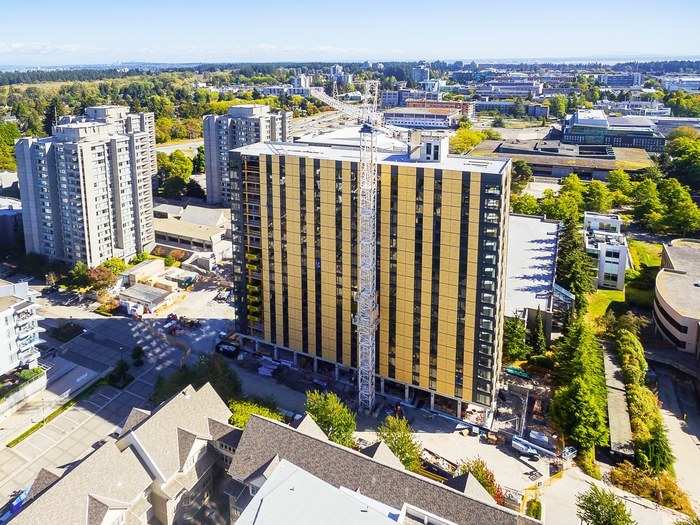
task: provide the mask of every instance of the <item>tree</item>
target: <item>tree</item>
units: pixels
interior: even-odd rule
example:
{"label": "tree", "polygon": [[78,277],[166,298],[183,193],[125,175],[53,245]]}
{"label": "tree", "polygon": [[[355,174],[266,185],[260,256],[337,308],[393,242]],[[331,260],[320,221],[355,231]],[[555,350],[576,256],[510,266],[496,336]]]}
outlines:
{"label": "tree", "polygon": [[378,437],[386,444],[402,463],[407,470],[416,471],[422,466],[421,457],[422,447],[418,441],[413,437],[413,431],[405,418],[392,416],[391,415],[386,418],[382,424],[377,430]]}
{"label": "tree", "polygon": [[205,173],[205,150],[203,145],[199,145],[197,151],[197,152],[193,160],[193,172],[196,173],[201,174]]}
{"label": "tree", "polygon": [[641,444],[636,452],[644,455],[648,470],[657,475],[672,469],[675,461],[675,456],[670,445],[665,427],[661,424],[657,424],[651,430],[651,436],[649,440]]}
{"label": "tree", "polygon": [[121,388],[128,382],[133,379],[129,373],[129,364],[123,359],[119,359],[116,364],[114,368],[108,378],[111,385],[117,386]]}
{"label": "tree", "polygon": [[664,211],[659,195],[656,182],[651,179],[644,179],[637,184],[634,193],[634,200],[635,204],[633,209],[633,213],[635,220],[648,226],[650,222],[650,218],[655,214],[659,214]]}
{"label": "tree", "polygon": [[577,496],[577,516],[585,525],[636,525],[623,501],[612,492],[599,487],[593,484],[590,489],[586,492]]}
{"label": "tree", "polygon": [[512,165],[511,184],[511,193],[520,193],[532,179],[533,173],[532,169],[526,161],[520,160],[515,160]]}
{"label": "tree", "polygon": [[492,126],[496,128],[505,128],[505,121],[502,115],[501,116],[500,114],[495,116],[492,122]]}
{"label": "tree", "polygon": [[550,112],[551,115],[557,118],[561,118],[565,116],[567,107],[567,98],[563,95],[556,95],[556,96],[548,98],[546,102],[549,104]]}
{"label": "tree", "polygon": [[187,187],[187,183],[181,178],[177,176],[170,176],[165,179],[163,186],[163,196],[170,198],[178,198],[182,196],[184,192]]}
{"label": "tree", "polygon": [[356,428],[356,421],[354,415],[335,393],[324,393],[317,391],[312,391],[307,393],[306,410],[329,438],[330,440],[345,446],[352,446],[354,442],[353,434]]}
{"label": "tree", "polygon": [[631,196],[634,186],[629,175],[623,170],[617,169],[609,172],[608,179],[608,188],[613,191],[618,191]]}
{"label": "tree", "polygon": [[171,154],[169,158],[170,164],[168,168],[170,175],[181,178],[186,182],[188,181],[193,172],[193,165],[192,160],[187,157],[182,151],[177,150]]}
{"label": "tree", "polygon": [[556,196],[552,190],[545,190],[543,197],[539,200],[540,212],[548,218],[565,221],[577,221],[580,213],[579,200],[574,192],[566,192]]}
{"label": "tree", "polygon": [[512,361],[525,359],[532,353],[532,349],[527,341],[527,332],[525,322],[521,319],[514,317],[505,317],[503,337],[504,341],[504,355],[508,361]]}
{"label": "tree", "polygon": [[607,436],[607,424],[605,411],[588,379],[578,375],[570,383],[558,389],[552,399],[551,408],[553,418],[566,434],[582,449],[588,450],[593,448],[597,445],[605,445]]}
{"label": "tree", "polygon": [[459,475],[468,474],[473,475],[486,491],[495,499],[498,504],[502,505],[505,500],[505,496],[501,487],[496,481],[495,476],[483,459],[477,457],[463,463],[458,469]]}
{"label": "tree", "polygon": [[670,178],[660,181],[657,186],[660,200],[665,207],[666,211],[662,220],[665,228],[674,233],[679,233],[683,235],[700,230],[700,210],[693,200],[687,188],[682,185],[677,179]]}
{"label": "tree", "polygon": [[689,138],[695,140],[700,139],[700,131],[693,127],[689,126],[681,126],[672,130],[666,137],[667,141],[672,141],[679,138]]}
{"label": "tree", "polygon": [[514,102],[514,104],[512,110],[513,116],[517,117],[515,118],[520,118],[524,116],[526,111],[525,106],[521,98],[517,97]]}
{"label": "tree", "polygon": [[204,199],[206,196],[205,192],[201,185],[193,178],[187,182],[185,189],[185,194],[189,197]]}
{"label": "tree", "polygon": [[539,307],[538,307],[535,318],[533,330],[531,331],[530,338],[530,345],[532,348],[532,353],[535,355],[541,355],[545,353],[547,349],[547,343],[544,331],[542,314]]}
{"label": "tree", "polygon": [[581,180],[576,173],[571,173],[563,178],[561,182],[561,193],[567,192],[571,192],[579,194],[584,194],[586,190],[586,186]]}
{"label": "tree", "polygon": [[123,272],[127,269],[127,264],[121,258],[113,257],[103,262],[101,265],[106,268],[114,274],[117,275]]}
{"label": "tree", "polygon": [[0,122],[0,171],[16,171],[16,165],[14,153],[14,144],[16,140],[20,138],[21,134],[19,129],[15,123],[9,122]]}
{"label": "tree", "polygon": [[132,350],[131,354],[131,358],[134,365],[138,367],[143,365],[144,362],[145,352],[141,345],[136,345]]}
{"label": "tree", "polygon": [[83,286],[87,286],[89,283],[88,272],[88,268],[86,263],[82,261],[78,261],[70,271],[69,274],[69,278],[72,285],[78,287]]}
{"label": "tree", "polygon": [[581,249],[568,258],[568,273],[566,279],[568,283],[567,287],[575,296],[575,304],[578,311],[585,311],[588,304],[587,294],[591,293],[594,289],[593,278],[594,275],[592,266],[589,258]]}
{"label": "tree", "polygon": [[612,196],[606,184],[598,180],[594,180],[589,183],[585,193],[585,206],[587,211],[592,211],[602,213],[607,213],[610,209],[612,205]]}
{"label": "tree", "polygon": [[107,267],[101,265],[88,270],[88,283],[94,290],[102,290],[110,287],[114,285],[116,281],[116,275],[110,271]]}
{"label": "tree", "polygon": [[46,135],[51,135],[53,126],[57,123],[60,117],[66,115],[69,111],[65,104],[58,97],[54,97],[46,108],[44,115],[44,119],[43,130]]}
{"label": "tree", "polygon": [[267,402],[256,402],[251,400],[239,399],[229,402],[229,408],[232,414],[229,420],[230,424],[238,428],[244,428],[252,415],[256,415],[277,421],[284,421],[283,415],[275,408],[273,403]]}
{"label": "tree", "polygon": [[468,152],[485,139],[484,133],[464,127],[457,130],[450,140],[450,153],[463,154]]}
{"label": "tree", "polygon": [[518,194],[516,193],[511,195],[511,206],[513,213],[525,215],[536,215],[540,214],[540,206],[536,198],[529,194]]}

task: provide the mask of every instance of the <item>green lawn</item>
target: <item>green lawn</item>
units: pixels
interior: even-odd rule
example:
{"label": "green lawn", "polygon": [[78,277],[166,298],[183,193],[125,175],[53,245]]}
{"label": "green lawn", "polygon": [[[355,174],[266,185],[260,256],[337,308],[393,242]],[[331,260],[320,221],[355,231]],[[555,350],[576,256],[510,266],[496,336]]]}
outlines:
{"label": "green lawn", "polygon": [[588,309],[586,313],[586,317],[595,324],[600,318],[604,316],[609,307],[614,303],[625,303],[625,292],[618,290],[612,290],[600,289],[590,295]]}
{"label": "green lawn", "polygon": [[661,254],[662,248],[661,244],[644,242],[645,241],[631,240],[629,242],[629,249],[633,264],[636,269],[640,269],[640,265],[644,265],[648,267],[661,266]]}

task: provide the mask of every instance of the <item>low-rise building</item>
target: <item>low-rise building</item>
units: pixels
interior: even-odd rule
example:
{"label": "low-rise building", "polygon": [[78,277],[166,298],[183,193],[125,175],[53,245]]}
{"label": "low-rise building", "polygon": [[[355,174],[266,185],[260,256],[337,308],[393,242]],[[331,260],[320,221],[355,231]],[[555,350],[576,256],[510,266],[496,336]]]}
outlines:
{"label": "low-rise building", "polygon": [[595,145],[609,145],[617,147],[623,147],[642,148],[650,152],[663,152],[665,144],[665,138],[648,118],[636,116],[608,117],[601,109],[580,109],[571,115],[567,115],[564,121],[562,132],[562,142],[574,144]]}
{"label": "low-rise building", "polygon": [[153,222],[157,245],[165,247],[183,250],[188,253],[208,252],[213,253],[218,262],[231,256],[231,241],[224,239],[227,228],[194,223],[180,219],[166,218],[168,219],[154,218]]}
{"label": "low-rise building", "polygon": [[153,313],[159,308],[168,304],[175,298],[173,292],[176,285],[173,281],[170,284],[171,289],[163,289],[167,286],[157,287],[142,283],[137,283],[120,291],[119,296],[120,304],[130,313]]}
{"label": "low-rise building", "polygon": [[602,85],[614,89],[641,87],[643,79],[642,74],[637,72],[630,73],[621,73],[600,75],[599,79]]}
{"label": "low-rise building", "polygon": [[441,93],[414,89],[402,88],[395,90],[384,90],[380,92],[380,106],[383,108],[401,107],[406,106],[407,101],[412,99],[425,100],[434,100],[438,101],[442,99]]}
{"label": "low-rise building", "polygon": [[656,277],[653,313],[653,320],[656,331],[680,351],[691,354],[696,358],[700,357],[700,239],[676,239],[662,246],[662,267]]}
{"label": "low-rise building", "polygon": [[674,91],[700,92],[700,76],[688,76],[679,75],[675,76],[666,76],[661,78],[661,82],[665,90],[673,92]]}
{"label": "low-rise building", "polygon": [[0,251],[8,251],[17,247],[23,237],[22,210],[21,201],[17,199],[0,196]]}
{"label": "low-rise building", "polygon": [[612,101],[605,99],[595,103],[593,108],[602,110],[608,113],[617,113],[622,115],[643,116],[652,117],[663,116],[667,117],[671,115],[671,108],[665,106],[662,102],[656,101],[637,100],[619,101]]}
{"label": "low-rise building", "polygon": [[559,221],[533,216],[510,214],[508,225],[508,246],[505,306],[505,316],[522,319],[530,329],[536,328],[535,321],[538,311],[542,317],[545,334],[549,339],[552,329],[553,314],[555,309],[555,284],[559,226]]}
{"label": "low-rise building", "polygon": [[452,101],[438,100],[416,99],[410,99],[406,101],[406,107],[413,108],[445,108],[458,109],[463,117],[473,121],[475,117],[474,101]]}
{"label": "low-rise building", "polygon": [[393,108],[384,112],[384,119],[387,124],[401,127],[416,128],[452,128],[456,127],[461,117],[461,110],[452,108]]}
{"label": "low-rise building", "polygon": [[[509,100],[476,100],[474,103],[475,112],[482,112],[493,111],[505,114],[513,114],[515,106],[515,101]],[[528,102],[524,104],[526,115],[537,118],[549,118],[549,106],[537,103]]]}
{"label": "low-rise building", "polygon": [[134,407],[124,422],[117,439],[107,438],[105,443],[72,468],[53,466],[43,468],[33,482],[28,494],[29,503],[11,522],[18,525],[45,523],[49,520],[57,524],[126,525],[158,523],[164,525],[188,522],[201,523],[206,520],[201,514],[203,504],[209,500],[230,461],[241,432],[228,424],[230,410],[208,383],[197,390],[189,386],[151,412]]}
{"label": "low-rise building", "polygon": [[631,173],[640,172],[655,165],[646,150],[634,148],[625,148],[602,145],[588,145],[564,144],[556,140],[530,140],[506,141],[486,140],[477,145],[469,154],[473,156],[489,158],[506,158],[528,162],[535,176],[550,177],[561,179],[572,173],[576,173],[583,180],[607,180],[610,171],[620,169]]}
{"label": "low-rise building", "polygon": [[624,290],[626,270],[631,267],[628,249],[625,235],[621,232],[622,220],[617,214],[603,214],[592,212],[584,212],[584,240],[586,252],[596,260],[596,283],[599,288],[608,288]]}
{"label": "low-rise building", "polygon": [[230,497],[231,517],[237,519],[236,523],[251,525],[256,522],[319,525],[328,523],[351,524],[355,523],[412,525],[421,524],[446,525],[462,524],[488,525],[535,525],[539,521],[498,505],[473,477],[466,475],[455,477],[442,484],[404,469],[386,446],[357,451],[331,442],[308,416],[303,419],[304,425],[297,428],[253,415],[244,429],[228,471],[232,481],[227,490]]}
{"label": "low-rise building", "polygon": [[34,301],[37,294],[30,289],[27,282],[11,283],[0,279],[0,376],[21,366],[36,367],[38,362],[39,353],[35,346],[43,342],[38,335],[45,330],[38,325],[40,318],[37,313],[37,305]]}

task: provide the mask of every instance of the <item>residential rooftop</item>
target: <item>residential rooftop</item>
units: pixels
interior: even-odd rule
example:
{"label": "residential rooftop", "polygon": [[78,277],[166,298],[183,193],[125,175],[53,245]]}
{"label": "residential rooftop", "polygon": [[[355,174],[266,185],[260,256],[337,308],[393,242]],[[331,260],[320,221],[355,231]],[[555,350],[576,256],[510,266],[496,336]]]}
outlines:
{"label": "residential rooftop", "polygon": [[220,235],[224,232],[225,228],[216,226],[212,226],[201,224],[197,224],[173,218],[153,218],[154,231],[174,235],[181,237],[187,237],[191,239],[198,240],[211,241],[213,237]]}
{"label": "residential rooftop", "polygon": [[448,116],[460,113],[460,109],[456,108],[430,107],[397,107],[395,108],[387,109],[384,113],[389,115],[396,114],[405,114],[428,115],[439,115]]}
{"label": "residential rooftop", "polygon": [[228,471],[233,480],[242,483],[250,483],[258,479],[282,460],[286,460],[313,475],[336,487],[344,487],[397,509],[402,508],[406,504],[419,508],[447,520],[461,524],[474,523],[494,525],[520,525],[535,524],[539,521],[498,505],[473,498],[458,490],[411,472],[382,463],[357,451],[299,431],[285,424],[253,415],[246,425]]}

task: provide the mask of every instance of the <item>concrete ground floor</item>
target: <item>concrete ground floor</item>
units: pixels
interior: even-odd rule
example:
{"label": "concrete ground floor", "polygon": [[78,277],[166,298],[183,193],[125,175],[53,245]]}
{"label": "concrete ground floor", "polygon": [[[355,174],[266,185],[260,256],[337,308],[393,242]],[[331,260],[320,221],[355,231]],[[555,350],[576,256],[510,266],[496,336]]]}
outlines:
{"label": "concrete ground floor", "polygon": [[[457,398],[438,394],[438,393],[375,374],[375,392],[390,402],[407,404],[417,408],[424,408],[445,413],[460,419],[466,419],[487,427],[492,419],[492,408]],[[268,358],[294,368],[311,372],[320,377],[325,377],[344,383],[355,391],[357,369],[326,360],[318,356],[303,353],[244,334],[237,333],[240,349],[246,352]]]}

